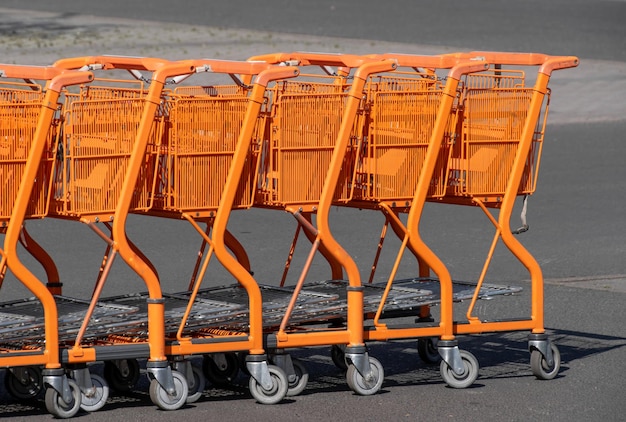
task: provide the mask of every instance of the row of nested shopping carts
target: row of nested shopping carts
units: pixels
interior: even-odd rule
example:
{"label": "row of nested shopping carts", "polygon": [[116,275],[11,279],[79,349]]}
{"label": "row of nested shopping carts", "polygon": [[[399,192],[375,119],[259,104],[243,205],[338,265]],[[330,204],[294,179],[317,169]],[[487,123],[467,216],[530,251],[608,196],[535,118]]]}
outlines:
{"label": "row of nested shopping carts", "polygon": [[[207,379],[218,386],[229,382],[242,370],[248,374],[251,395],[260,403],[273,404],[304,390],[309,376],[303,362],[290,356],[289,349],[329,345],[333,362],[346,371],[347,384],[356,394],[371,395],[381,388],[385,372],[380,362],[368,354],[367,342],[417,338],[420,358],[439,365],[445,383],[456,388],[468,387],[478,378],[478,359],[458,347],[456,335],[529,330],[530,365],[536,378],[551,379],[559,372],[560,354],[544,330],[542,272],[536,261],[509,229],[515,200],[535,192],[548,106],[548,82],[553,71],[577,66],[578,58],[519,53],[475,52],[428,56],[393,54],[351,55],[297,52],[269,54],[242,61],[200,59],[172,61],[162,59],[106,56],[64,58],[50,66],[0,65],[0,217],[4,239],[0,265],[2,282],[8,269],[33,297],[0,303],[0,366],[6,368],[5,389],[18,400],[44,396],[47,410],[58,417],[73,417],[79,410],[96,411],[106,403],[110,387],[121,392],[134,388],[142,372],[148,373],[150,399],[161,409],[174,410],[201,397]],[[472,206],[482,209],[496,230],[479,280],[455,282],[443,261],[425,243],[418,230],[426,202]],[[53,258],[26,230],[26,219],[79,221],[95,232],[107,245],[90,298],[67,297]],[[197,232],[201,246],[190,283],[174,292],[163,292],[156,267],[127,236],[128,216],[138,213],[146,218],[187,220]],[[285,211],[296,219],[297,226],[281,282],[266,285],[255,278],[246,249],[227,227],[233,211],[257,207]],[[530,317],[485,321],[474,315],[478,299],[515,294],[521,289],[484,282],[497,243],[501,241],[530,273]],[[350,207],[382,213],[385,219],[368,282],[331,230],[330,207]],[[107,298],[102,293],[114,261],[119,256],[146,284],[138,291]],[[373,278],[389,226],[401,245],[394,265],[381,283]],[[311,244],[295,283],[285,283],[300,232]],[[234,282],[217,287],[205,285],[212,256],[232,275]],[[316,255],[329,264],[330,279],[311,281],[307,274]],[[405,253],[417,259],[415,278],[397,279],[399,263]],[[18,257],[18,249],[27,251],[44,268],[44,281]],[[465,319],[453,310],[459,301],[470,302]],[[90,370],[94,363],[104,363],[103,377]],[[193,356],[202,357],[202,366],[192,365]]]}

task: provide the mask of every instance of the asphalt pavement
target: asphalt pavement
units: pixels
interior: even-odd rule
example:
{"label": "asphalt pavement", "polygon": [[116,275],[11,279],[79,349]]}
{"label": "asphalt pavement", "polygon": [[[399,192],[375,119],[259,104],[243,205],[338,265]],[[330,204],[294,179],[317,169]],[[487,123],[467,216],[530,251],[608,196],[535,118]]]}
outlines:
{"label": "asphalt pavement", "polygon": [[[460,338],[461,347],[472,352],[480,362],[479,378],[473,387],[460,391],[445,386],[437,368],[420,362],[412,340],[370,344],[370,354],[382,361],[386,376],[381,393],[368,397],[355,396],[346,384],[344,375],[332,364],[327,347],[293,351],[308,366],[311,376],[305,392],[278,405],[263,406],[251,399],[243,374],[230,389],[209,387],[199,401],[174,412],[159,411],[151,402],[144,384],[128,395],[113,395],[103,410],[78,415],[81,421],[125,420],[175,421],[182,418],[236,421],[244,419],[322,421],[330,420],[595,421],[621,421],[626,413],[624,400],[626,361],[626,243],[623,239],[626,205],[626,100],[625,1],[575,0],[509,2],[445,0],[438,2],[389,1],[290,1],[166,2],[46,0],[4,0],[0,6],[0,62],[46,65],[61,57],[107,54],[158,56],[170,59],[209,57],[241,60],[259,53],[300,50],[357,53],[386,51],[429,54],[470,50],[530,51],[580,57],[579,68],[555,72],[551,80],[552,99],[537,191],[529,201],[528,218],[530,230],[519,238],[540,263],[546,279],[546,329],[561,351],[563,368],[555,380],[537,381],[530,371],[526,333],[485,334]],[[455,279],[477,279],[493,232],[490,224],[477,209],[429,204],[422,221],[423,238],[444,261]],[[74,295],[89,296],[105,248],[93,234],[77,223],[45,220],[29,223],[30,230],[58,263],[62,279]],[[129,235],[158,267],[165,290],[180,290],[189,276],[199,241],[187,223],[133,217],[128,224]],[[279,278],[295,223],[284,213],[254,210],[234,214],[230,227],[249,252],[256,278],[273,283]],[[380,217],[364,211],[333,209],[332,232],[366,272],[379,234]],[[529,300],[528,274],[503,248],[498,248],[487,280],[524,287],[521,295],[481,302],[478,310],[485,319],[527,310]],[[18,403],[0,389],[0,417],[9,421],[50,419],[42,402]],[[136,276],[118,262],[107,288],[112,293],[142,288]],[[9,274],[1,290],[6,301],[27,295]],[[316,261],[310,277],[327,277],[327,267]],[[401,265],[400,276],[414,276],[414,264],[409,260]],[[211,275],[213,283],[224,284],[230,276],[219,270]],[[382,256],[380,273],[390,270],[392,256]]]}

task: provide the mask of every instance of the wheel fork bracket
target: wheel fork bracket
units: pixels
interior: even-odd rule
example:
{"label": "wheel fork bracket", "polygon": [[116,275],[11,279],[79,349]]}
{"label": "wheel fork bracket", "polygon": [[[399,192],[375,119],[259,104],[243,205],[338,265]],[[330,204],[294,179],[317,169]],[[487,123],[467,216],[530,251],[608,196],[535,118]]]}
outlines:
{"label": "wheel fork bracket", "polygon": [[194,375],[193,374],[193,370],[191,362],[188,360],[177,360],[172,363],[172,368],[178,372],[179,372],[185,376],[185,379],[189,380],[193,380]]}
{"label": "wheel fork bracket", "polygon": [[263,355],[248,355],[246,358],[246,367],[253,378],[261,385],[263,389],[267,390],[271,390],[273,385],[266,357]]}
{"label": "wheel fork bracket", "polygon": [[62,399],[65,403],[69,404],[73,402],[73,395],[67,378],[65,375],[65,371],[61,368],[56,369],[43,369],[43,382],[50,387],[55,389],[60,395]]}
{"label": "wheel fork bracket", "polygon": [[534,349],[538,350],[543,356],[545,359],[547,364],[550,366],[554,365],[554,358],[550,344],[549,340],[545,334],[530,334],[529,337],[529,343],[528,347],[530,352]]}
{"label": "wheel fork bracket", "polygon": [[364,382],[368,384],[374,385],[377,381],[374,376],[370,363],[369,356],[367,351],[353,351],[348,348],[346,350],[345,357],[346,361],[354,366],[361,376]]}
{"label": "wheel fork bracket", "polygon": [[75,380],[83,394],[88,397],[93,397],[96,391],[96,389],[92,382],[90,373],[89,368],[85,367],[81,368],[72,369],[71,373],[74,380]]}
{"label": "wheel fork bracket", "polygon": [[168,362],[164,361],[165,362],[148,362],[146,368],[148,372],[161,386],[165,390],[168,395],[174,396],[176,393],[172,372]]}
{"label": "wheel fork bracket", "polygon": [[445,363],[452,369],[454,373],[460,376],[465,373],[465,367],[463,363],[457,341],[444,341],[440,340],[437,347],[440,355]]}
{"label": "wheel fork bracket", "polygon": [[277,366],[283,370],[287,376],[289,382],[296,382],[296,375],[292,359],[290,354],[286,353],[278,353],[272,357],[272,362]]}

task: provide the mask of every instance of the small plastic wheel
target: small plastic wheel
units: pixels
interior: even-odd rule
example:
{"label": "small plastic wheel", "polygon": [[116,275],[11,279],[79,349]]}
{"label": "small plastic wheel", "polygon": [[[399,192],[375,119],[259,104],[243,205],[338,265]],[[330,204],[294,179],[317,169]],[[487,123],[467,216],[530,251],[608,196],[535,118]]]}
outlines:
{"label": "small plastic wheel", "polygon": [[5,376],[5,387],[12,397],[18,400],[27,400],[35,398],[43,391],[43,378],[41,369],[38,367],[18,367],[6,371]]}
{"label": "small plastic wheel", "polygon": [[110,361],[106,361],[104,367],[104,376],[109,386],[114,390],[122,393],[131,391],[136,385],[140,377],[140,367],[138,361],[135,359],[123,359],[116,362]]}
{"label": "small plastic wheel", "polygon": [[76,415],[80,409],[81,405],[81,392],[79,387],[74,380],[68,380],[72,395],[71,403],[66,403],[58,392],[53,388],[47,388],[45,395],[45,406],[49,413],[59,418],[70,418]]}
{"label": "small plastic wheel", "polygon": [[171,395],[167,393],[167,392],[156,379],[152,379],[149,389],[149,394],[153,403],[163,410],[176,410],[182,407],[186,402],[188,391],[188,384],[186,378],[179,371],[172,371],[173,380],[175,389],[175,394]]}
{"label": "small plastic wheel", "polygon": [[531,351],[530,363],[533,374],[540,380],[550,380],[555,378],[560,369],[561,360],[560,353],[556,345],[550,342],[550,345],[553,357],[553,365],[549,365],[543,355],[539,350],[535,349]]}
{"label": "small plastic wheel", "polygon": [[417,344],[417,348],[418,354],[422,360],[424,362],[428,364],[439,364],[442,358],[438,351],[437,346],[437,338],[419,338]]}
{"label": "small plastic wheel", "polygon": [[469,352],[461,350],[460,353],[464,368],[464,372],[460,375],[456,374],[452,368],[444,361],[441,362],[440,367],[441,375],[447,385],[453,388],[461,389],[469,387],[474,383],[478,376],[479,365],[477,359]]}
{"label": "small plastic wheel", "polygon": [[94,389],[88,395],[81,391],[81,409],[88,412],[94,412],[101,409],[105,405],[109,395],[109,387],[107,383],[103,378],[96,374],[90,374],[91,381]]}
{"label": "small plastic wheel", "polygon": [[219,359],[217,363],[210,355],[205,355],[203,360],[202,369],[205,376],[214,386],[227,386],[231,384],[237,376],[239,371],[239,359],[235,353],[223,353],[224,360]]}
{"label": "small plastic wheel", "polygon": [[331,358],[336,367],[344,371],[348,370],[348,365],[345,359],[345,349],[342,347],[334,344],[331,348]]}
{"label": "small plastic wheel", "polygon": [[289,384],[286,375],[283,370],[276,366],[272,365],[268,365],[269,370],[272,383],[272,387],[268,390],[264,389],[262,385],[260,385],[254,377],[250,377],[249,384],[250,391],[253,397],[261,404],[276,404],[283,400],[287,393]]}
{"label": "small plastic wheel", "polygon": [[288,389],[286,395],[289,396],[296,396],[300,394],[306,387],[308,382],[309,376],[308,370],[305,366],[300,360],[296,359],[292,359],[292,362],[295,374],[291,377],[288,377]]}
{"label": "small plastic wheel", "polygon": [[202,370],[196,366],[192,366],[193,377],[187,380],[188,382],[188,395],[186,401],[188,403],[193,403],[200,399],[204,391],[205,387],[205,378]]}
{"label": "small plastic wheel", "polygon": [[348,386],[357,394],[366,396],[368,395],[372,395],[378,392],[382,386],[384,378],[384,370],[382,364],[375,358],[369,356],[369,362],[372,373],[371,379],[367,380],[360,374],[354,365],[349,365],[347,371],[346,378]]}

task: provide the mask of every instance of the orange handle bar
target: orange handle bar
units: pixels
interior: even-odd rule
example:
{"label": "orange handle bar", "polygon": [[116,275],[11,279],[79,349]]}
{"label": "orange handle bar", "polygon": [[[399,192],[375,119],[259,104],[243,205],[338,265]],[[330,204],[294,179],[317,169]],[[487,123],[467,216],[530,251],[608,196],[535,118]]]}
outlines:
{"label": "orange handle bar", "polygon": [[67,86],[80,84],[89,82],[93,80],[94,76],[92,72],[78,71],[67,71],[54,78],[49,84],[48,89],[53,91],[60,92],[63,87]]}
{"label": "orange handle bar", "polygon": [[383,54],[379,54],[369,55],[366,57],[382,59],[392,59],[397,61],[398,66],[409,67],[417,67],[433,69],[447,69],[452,68],[462,62],[468,61],[469,57],[457,57],[453,55],[416,55],[392,53],[387,53]]}
{"label": "orange handle bar", "polygon": [[547,72],[559,69],[574,67],[578,65],[579,59],[574,56],[554,56],[538,53],[497,52],[483,51],[474,51],[467,53],[456,53],[450,54],[450,56],[467,59],[476,59],[483,60],[489,63],[496,64],[526,66],[545,66]]}
{"label": "orange handle bar", "polygon": [[448,76],[449,78],[458,79],[465,74],[483,71],[489,69],[489,63],[482,61],[467,61],[459,64],[455,66],[449,71]]}
{"label": "orange handle bar", "polygon": [[105,55],[101,56],[87,56],[61,59],[55,62],[53,66],[66,69],[79,69],[86,66],[91,66],[100,65],[104,70],[111,69],[140,70],[154,71],[162,65],[171,62],[165,59],[146,57],[120,56],[110,56]]}
{"label": "orange handle bar", "polygon": [[279,67],[278,66],[265,70],[257,76],[255,83],[261,86],[266,86],[270,81],[274,80],[291,78],[295,77],[299,75],[299,69],[295,67],[290,66],[286,67],[281,66]]}
{"label": "orange handle bar", "polygon": [[0,64],[0,77],[3,77],[21,79],[50,80],[65,71],[64,69],[59,69],[48,66],[32,66],[24,65]]}
{"label": "orange handle bar", "polygon": [[540,69],[539,72],[550,76],[551,72],[554,70],[576,67],[579,65],[579,61],[578,57],[572,56],[557,56],[552,58],[543,64]]}
{"label": "orange handle bar", "polygon": [[[217,73],[259,75],[258,84],[265,84],[270,80],[293,77],[299,75],[299,70],[294,67],[276,66],[267,63],[221,60],[199,59],[201,60],[185,60],[167,63],[154,72],[152,80],[164,83],[168,77],[186,75],[203,71]],[[260,80],[262,72],[265,76]],[[264,73],[271,70],[271,73]]]}
{"label": "orange handle bar", "polygon": [[397,61],[387,59],[378,61],[366,63],[359,67],[356,71],[354,75],[354,79],[359,79],[366,80],[369,75],[375,73],[390,71],[397,69]]}
{"label": "orange handle bar", "polygon": [[271,67],[275,67],[275,65],[270,63],[262,62],[233,61],[229,60],[202,59],[196,60],[183,60],[179,62],[194,67],[196,72],[204,71],[208,72],[245,75],[257,75],[263,71]]}
{"label": "orange handle bar", "polygon": [[358,67],[371,59],[366,56],[353,55],[349,54],[331,53],[303,52],[292,52],[290,53],[276,53],[251,57],[247,61],[261,61],[274,64],[293,61],[296,61],[298,65],[305,66],[315,65],[322,66],[343,66],[351,68]]}
{"label": "orange handle bar", "polygon": [[78,71],[70,71],[63,69],[47,66],[34,66],[22,65],[0,64],[0,77],[23,79],[48,80],[51,81],[47,88],[59,92],[65,86],[67,86],[89,82],[93,80],[94,76],[92,72]]}

